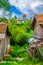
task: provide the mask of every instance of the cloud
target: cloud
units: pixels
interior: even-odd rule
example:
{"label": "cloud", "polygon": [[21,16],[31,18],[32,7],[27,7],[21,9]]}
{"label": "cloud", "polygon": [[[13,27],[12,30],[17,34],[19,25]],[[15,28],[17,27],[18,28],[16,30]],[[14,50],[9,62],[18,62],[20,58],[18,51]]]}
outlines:
{"label": "cloud", "polygon": [[28,13],[27,9],[31,9],[36,12],[35,9],[35,7],[41,4],[43,4],[42,0],[41,1],[39,0],[29,0],[31,1],[27,0],[9,0],[9,3],[14,6],[18,8],[21,12],[26,13]]}
{"label": "cloud", "polygon": [[34,2],[30,5],[33,11],[34,10],[36,14],[38,9],[37,7],[41,7],[39,6],[43,4],[43,3],[39,1],[36,1]]}
{"label": "cloud", "polygon": [[[34,16],[34,14],[39,13],[37,14],[42,14],[43,12],[43,0],[6,0],[9,1],[10,5],[11,5],[12,17],[16,16],[15,15],[19,18],[23,17],[22,16],[21,14],[26,13],[27,14],[27,18],[30,18]],[[0,17],[4,16],[3,15],[3,11],[5,10],[1,9],[0,10]],[[6,16],[4,17],[8,17],[9,12],[8,11],[4,12],[6,13]]]}
{"label": "cloud", "polygon": [[20,1],[16,0],[9,0],[10,4],[18,8],[21,12],[25,12],[28,4],[26,3],[29,1],[25,0],[18,0]]}
{"label": "cloud", "polygon": [[36,8],[37,13],[38,13],[42,14],[43,12],[43,4],[40,4],[42,5],[36,6],[35,10]]}
{"label": "cloud", "polygon": [[16,15],[18,18],[18,15],[12,12],[12,17],[10,18],[12,18]]}
{"label": "cloud", "polygon": [[[15,7],[15,9],[12,9],[12,13],[14,17],[14,15],[20,16],[19,12],[21,12],[21,14],[25,13],[29,16],[26,17],[31,17],[36,13],[43,13],[42,8],[43,8],[42,4],[43,6],[43,0],[8,0],[11,6],[15,6],[13,8]],[[17,13],[18,11],[18,15]]]}
{"label": "cloud", "polygon": [[3,13],[3,9],[0,9],[0,17],[2,17]]}
{"label": "cloud", "polygon": [[[9,2],[12,7],[11,8],[12,12],[12,16],[13,18],[16,14],[16,16],[20,16],[21,14],[26,13],[28,15],[27,18],[30,17],[31,17],[36,13],[43,13],[43,0],[6,0],[9,1]],[[0,9],[0,17],[4,16],[3,15],[3,9]],[[8,12],[7,13],[8,15]]]}
{"label": "cloud", "polygon": [[8,11],[4,11],[4,9],[2,8],[0,8],[0,18],[4,16],[4,14],[6,18],[10,18],[8,16],[9,12]]}

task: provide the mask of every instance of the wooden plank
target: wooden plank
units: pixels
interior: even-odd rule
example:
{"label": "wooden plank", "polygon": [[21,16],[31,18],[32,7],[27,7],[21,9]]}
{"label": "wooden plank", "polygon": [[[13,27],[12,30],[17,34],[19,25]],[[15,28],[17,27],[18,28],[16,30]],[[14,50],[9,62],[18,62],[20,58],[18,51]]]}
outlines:
{"label": "wooden plank", "polygon": [[43,24],[43,21],[39,21],[39,24]]}
{"label": "wooden plank", "polygon": [[43,53],[41,52],[40,48],[38,48],[39,54],[40,52],[41,57],[43,57]]}
{"label": "wooden plank", "polygon": [[32,58],[33,58],[32,53],[29,48],[28,50],[27,50],[31,57]]}

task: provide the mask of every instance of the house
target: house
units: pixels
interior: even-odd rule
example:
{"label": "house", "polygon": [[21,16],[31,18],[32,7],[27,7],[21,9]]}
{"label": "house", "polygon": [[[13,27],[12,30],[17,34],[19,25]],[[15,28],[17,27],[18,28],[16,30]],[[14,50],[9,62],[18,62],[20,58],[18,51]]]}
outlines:
{"label": "house", "polygon": [[8,50],[10,45],[10,33],[8,27],[8,25],[2,22],[0,24],[0,58],[1,60],[4,56],[4,54],[8,54]]}
{"label": "house", "polygon": [[18,18],[20,19],[16,18],[17,23],[20,24],[24,23],[29,20],[26,18],[28,16],[24,13],[22,18]]}
{"label": "house", "polygon": [[34,30],[34,37],[38,39],[43,39],[43,14],[35,14],[34,19],[33,17],[32,27]]}
{"label": "house", "polygon": [[34,31],[34,38],[31,38],[30,41],[30,48],[28,49],[28,53],[29,52],[31,57],[34,58],[36,55],[37,51],[38,51],[42,59],[43,59],[43,51],[42,53],[41,48],[43,48],[43,14],[35,14],[34,18],[33,19],[32,25],[31,26]]}
{"label": "house", "polygon": [[17,24],[21,24],[24,23],[28,21],[28,19],[25,19],[25,20],[21,18],[22,19],[16,19]]}

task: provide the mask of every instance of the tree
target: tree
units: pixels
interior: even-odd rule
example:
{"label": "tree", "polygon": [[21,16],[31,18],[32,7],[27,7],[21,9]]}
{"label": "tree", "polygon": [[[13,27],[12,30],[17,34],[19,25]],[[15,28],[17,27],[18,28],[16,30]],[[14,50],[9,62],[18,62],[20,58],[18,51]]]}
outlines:
{"label": "tree", "polygon": [[0,8],[3,8],[5,10],[10,11],[10,6],[9,2],[8,2],[5,0],[0,0]]}
{"label": "tree", "polygon": [[11,45],[16,45],[17,44],[21,46],[27,43],[28,43],[28,39],[32,37],[33,35],[33,30],[32,32],[30,25],[31,27],[32,20],[31,19],[22,24],[18,25],[17,22],[18,21],[14,18],[13,17],[10,21],[9,25],[9,29],[11,33],[11,38],[10,36],[11,41]]}
{"label": "tree", "polygon": [[8,23],[8,22],[7,18],[0,18],[0,22],[3,22]]}
{"label": "tree", "polygon": [[17,16],[15,14],[14,19],[17,19]]}
{"label": "tree", "polygon": [[[3,16],[4,18],[6,16],[6,12],[7,10],[10,14],[10,5],[8,1],[4,0],[0,0],[0,9],[3,9]],[[8,16],[10,15],[9,13]]]}

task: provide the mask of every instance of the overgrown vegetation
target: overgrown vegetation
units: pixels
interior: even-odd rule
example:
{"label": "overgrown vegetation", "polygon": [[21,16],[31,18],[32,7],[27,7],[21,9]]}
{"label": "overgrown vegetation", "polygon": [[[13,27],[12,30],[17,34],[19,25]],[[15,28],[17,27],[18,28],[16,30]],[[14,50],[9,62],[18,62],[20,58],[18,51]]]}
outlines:
{"label": "overgrown vegetation", "polygon": [[[32,20],[28,20],[27,22],[23,23],[21,21],[21,24],[17,24],[16,18],[14,21],[14,19],[10,21],[12,22],[10,23],[9,24],[9,29],[12,35],[11,38],[11,45],[16,45],[17,44],[21,46],[27,43],[28,43],[28,39],[32,37],[33,36],[33,32],[30,27]],[[20,21],[19,20],[19,22],[20,22]]]}
{"label": "overgrown vegetation", "polygon": [[[43,63],[43,61],[42,63],[40,59],[39,56],[40,58],[38,51],[36,55],[36,58],[32,59],[30,56],[30,55],[27,51],[27,50],[29,47],[28,39],[29,40],[32,36],[33,38],[33,29],[32,31],[31,26],[32,20],[31,19],[27,21],[24,23],[21,22],[21,24],[17,23],[16,19],[14,18],[11,19],[9,23],[8,21],[5,17],[4,20],[2,17],[1,19],[2,21],[7,23],[9,27],[9,30],[11,33],[10,41],[11,39],[10,44],[11,42],[10,52],[10,56],[9,56],[4,59],[6,62],[4,63],[0,63],[0,65],[4,64],[3,65],[9,64],[7,65],[42,65]],[[20,22],[20,21],[19,20],[19,22]],[[9,62],[9,63],[8,64],[8,62]],[[11,62],[12,62],[12,63],[11,64]]]}
{"label": "overgrown vegetation", "polygon": [[41,48],[42,54],[43,52],[43,45]]}

